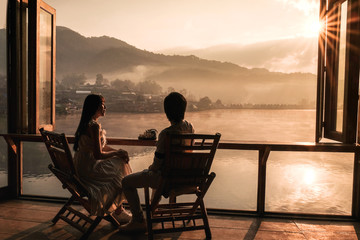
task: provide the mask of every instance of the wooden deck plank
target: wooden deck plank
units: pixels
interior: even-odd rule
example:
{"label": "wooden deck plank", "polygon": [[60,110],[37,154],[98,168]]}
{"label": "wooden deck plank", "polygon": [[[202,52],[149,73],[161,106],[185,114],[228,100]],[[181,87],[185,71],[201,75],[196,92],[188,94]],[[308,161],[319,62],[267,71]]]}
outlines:
{"label": "wooden deck plank", "polygon": [[[247,239],[296,239],[360,239],[360,222],[321,221],[311,220],[297,220],[265,218],[245,217],[210,215],[209,218],[213,239]],[[77,239],[81,236],[81,232],[61,221],[54,225],[52,224],[51,220],[62,205],[60,204],[44,202],[36,202],[24,200],[13,200],[0,202],[0,239],[13,240],[18,239],[55,240],[68,240]],[[147,234],[133,235],[120,235],[115,227],[103,220],[100,224],[90,236],[89,240],[108,240],[147,239]],[[154,239],[190,239],[194,240],[199,239],[205,239],[205,234],[203,230],[195,231],[156,235]]]}

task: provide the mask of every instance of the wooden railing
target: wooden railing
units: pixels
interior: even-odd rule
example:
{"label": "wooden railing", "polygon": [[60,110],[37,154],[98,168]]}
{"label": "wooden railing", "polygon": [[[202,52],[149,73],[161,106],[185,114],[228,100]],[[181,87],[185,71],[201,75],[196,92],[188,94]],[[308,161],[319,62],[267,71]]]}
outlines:
{"label": "wooden railing", "polygon": [[[349,218],[349,216],[333,215],[307,214],[299,214],[268,212],[265,211],[265,198],[266,176],[266,170],[267,162],[270,152],[277,151],[326,152],[345,152],[354,153],[354,167],[352,208],[351,219],[360,219],[360,146],[353,144],[327,143],[311,143],[307,142],[287,143],[261,142],[249,142],[221,141],[217,149],[238,150],[251,150],[258,151],[258,178],[257,201],[257,208],[255,212],[247,211],[236,211],[236,213],[241,213],[252,214],[258,216],[269,216],[274,215],[278,216],[297,217],[316,219],[316,218],[337,219]],[[36,134],[1,134],[9,145],[9,176],[9,185],[15,197],[21,195],[22,172],[22,142],[42,142],[41,136]],[[142,140],[107,137],[108,145],[146,146],[155,146],[157,141],[151,140]],[[74,143],[74,136],[67,137],[69,143]]]}

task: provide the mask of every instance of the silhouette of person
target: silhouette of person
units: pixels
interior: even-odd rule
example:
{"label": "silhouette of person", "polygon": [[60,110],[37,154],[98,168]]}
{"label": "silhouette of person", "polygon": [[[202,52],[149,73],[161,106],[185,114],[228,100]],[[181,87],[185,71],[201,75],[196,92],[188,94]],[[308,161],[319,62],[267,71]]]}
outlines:
{"label": "silhouette of person", "polygon": [[194,129],[191,123],[183,119],[184,118],[187,102],[182,94],[175,92],[171,92],[164,100],[164,107],[165,113],[171,125],[160,132],[154,156],[153,163],[146,169],[140,172],[133,173],[125,177],[122,182],[123,186],[123,190],[129,205],[130,205],[130,210],[132,214],[132,218],[129,223],[119,227],[119,232],[135,232],[146,231],[146,224],[138,195],[137,188],[149,187],[153,188],[157,188],[161,179],[161,171],[164,159],[165,159],[165,137],[168,132],[185,133],[194,133]]}
{"label": "silhouette of person", "polygon": [[75,149],[74,164],[77,174],[81,181],[87,189],[91,196],[90,200],[91,210],[91,214],[96,215],[103,215],[105,210],[115,210],[113,216],[121,223],[129,222],[132,216],[123,208],[121,203],[124,199],[124,195],[122,189],[122,178],[132,172],[129,163],[129,159],[127,151],[120,149],[116,150],[106,145],[106,140],[105,131],[98,122],[98,118],[105,116],[106,111],[105,100],[101,95],[91,94],[85,98],[80,121],[75,136],[74,151]]}

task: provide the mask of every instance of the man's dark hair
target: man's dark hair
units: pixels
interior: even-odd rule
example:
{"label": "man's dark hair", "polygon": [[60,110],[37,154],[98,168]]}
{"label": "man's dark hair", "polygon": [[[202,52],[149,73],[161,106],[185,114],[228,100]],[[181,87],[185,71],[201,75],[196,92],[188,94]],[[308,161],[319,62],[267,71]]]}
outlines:
{"label": "man's dark hair", "polygon": [[183,120],[187,104],[187,101],[183,95],[177,92],[171,92],[164,100],[164,109],[167,117],[169,121],[175,122],[179,122]]}

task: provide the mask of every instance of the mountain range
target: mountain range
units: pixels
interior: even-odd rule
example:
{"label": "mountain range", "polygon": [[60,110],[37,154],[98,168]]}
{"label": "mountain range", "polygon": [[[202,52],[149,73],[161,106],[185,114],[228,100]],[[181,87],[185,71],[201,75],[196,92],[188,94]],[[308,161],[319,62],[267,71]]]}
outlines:
{"label": "mountain range", "polygon": [[[248,68],[228,61],[214,60],[216,56],[211,57],[210,51],[204,55],[204,49],[185,55],[167,55],[139,49],[121,40],[106,36],[98,37],[86,37],[66,27],[57,26],[56,32],[56,55],[56,76],[59,81],[68,74],[85,74],[89,81],[94,81],[96,74],[100,73],[110,81],[117,79],[136,81],[153,80],[162,86],[165,91],[169,86],[179,90],[185,89],[197,98],[207,96],[214,101],[219,99],[226,103],[249,103],[292,104],[302,101],[314,101],[316,93],[316,75],[309,73],[294,73],[272,72],[264,68]],[[4,63],[5,50],[0,48],[0,73],[5,72]],[[0,46],[5,46],[5,30],[0,28]],[[246,57],[238,55],[245,63]],[[251,65],[251,57],[247,63],[242,65]],[[261,51],[261,49],[253,49],[253,51]],[[203,59],[196,55],[203,55]]]}
{"label": "mountain range", "polygon": [[162,50],[161,53],[167,54],[188,55],[192,54],[205,59],[215,59],[221,61],[231,62],[244,67],[254,68],[265,68],[271,71],[284,72],[305,72],[316,73],[317,69],[317,57],[318,41],[317,37],[298,37],[292,38],[280,39],[262,42],[257,42],[249,44],[225,44],[212,46],[210,47],[193,49],[184,47],[180,47]]}

